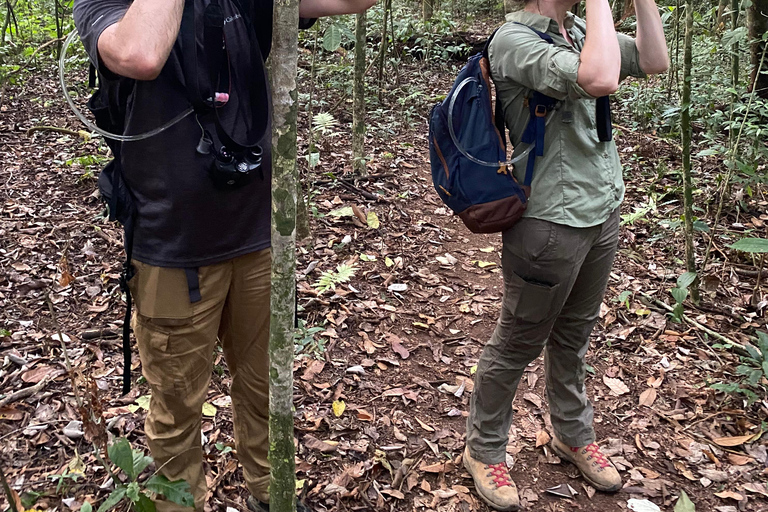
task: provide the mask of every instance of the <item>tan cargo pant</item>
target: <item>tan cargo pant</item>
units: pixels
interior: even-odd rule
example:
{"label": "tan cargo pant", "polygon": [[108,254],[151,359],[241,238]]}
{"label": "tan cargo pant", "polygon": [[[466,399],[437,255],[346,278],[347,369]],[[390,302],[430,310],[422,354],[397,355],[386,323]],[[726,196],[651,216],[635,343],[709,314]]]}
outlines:
{"label": "tan cargo pant", "polygon": [[[183,479],[190,484],[197,511],[202,511],[207,490],[201,443],[201,411],[207,395],[212,369],[215,343],[220,340],[232,379],[231,390],[237,455],[243,467],[247,488],[257,499],[268,502],[269,467],[267,459],[268,441],[268,347],[271,257],[267,249],[221,263],[197,269],[201,301],[191,303],[187,278],[183,269],[161,268],[134,261],[136,274],[129,284],[137,307],[132,324],[138,343],[143,373],[151,389],[152,397],[145,427],[151,453],[161,474],[172,480]],[[187,510],[173,503],[160,501],[157,507],[159,512]]]}
{"label": "tan cargo pant", "polygon": [[512,402],[526,366],[537,357],[546,345],[545,360],[546,385],[552,426],[558,438],[570,446],[583,446],[594,441],[592,406],[586,395],[584,383],[586,372],[585,357],[588,347],[590,334],[596,322],[617,247],[619,228],[619,212],[617,208],[603,224],[587,228],[575,228],[527,217],[503,234],[502,266],[505,286],[501,313],[494,333],[484,349],[478,364],[467,424],[467,443],[472,456],[487,465],[505,461],[508,436],[513,414]]}

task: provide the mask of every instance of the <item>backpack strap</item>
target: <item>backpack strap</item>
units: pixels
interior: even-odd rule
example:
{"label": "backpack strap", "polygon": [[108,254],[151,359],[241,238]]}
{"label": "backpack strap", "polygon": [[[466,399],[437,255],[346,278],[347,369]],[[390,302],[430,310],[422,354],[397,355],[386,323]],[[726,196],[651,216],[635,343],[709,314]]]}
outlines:
{"label": "backpack strap", "polygon": [[132,306],[132,296],[129,288],[128,283],[134,276],[135,270],[131,263],[134,235],[134,231],[135,215],[131,215],[124,224],[125,243],[126,259],[123,265],[119,280],[120,289],[126,294],[126,310],[123,322],[122,334],[123,338],[122,348],[124,361],[122,394],[125,395],[130,391],[131,385],[131,380],[130,376],[131,372],[132,356],[130,340],[130,329]]}
{"label": "backpack strap", "polygon": [[[498,93],[498,89],[494,82],[495,95],[494,118],[494,123],[501,138],[501,141],[506,153],[507,138],[506,135],[506,125],[504,117],[503,106]],[[489,48],[492,40],[498,31],[498,27],[487,40],[482,51],[483,58],[487,60],[489,64],[488,68],[490,73],[490,67]]]}

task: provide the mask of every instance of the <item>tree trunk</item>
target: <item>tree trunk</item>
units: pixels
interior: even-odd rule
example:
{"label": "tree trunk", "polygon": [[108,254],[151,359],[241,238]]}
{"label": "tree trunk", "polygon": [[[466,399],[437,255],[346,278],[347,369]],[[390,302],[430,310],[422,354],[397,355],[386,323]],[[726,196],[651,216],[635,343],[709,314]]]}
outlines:
{"label": "tree trunk", "polygon": [[432,17],[433,17],[434,3],[435,0],[422,0],[422,9],[423,21],[426,22],[431,21]]}
{"label": "tree trunk", "polygon": [[[739,81],[739,45],[737,41],[734,41],[731,48],[731,82],[735,90],[737,88]],[[738,26],[739,8],[740,0],[731,0],[731,30],[736,30]]]}
{"label": "tree trunk", "polygon": [[[691,105],[692,58],[693,7],[690,1],[685,5],[685,26],[683,80],[681,118],[684,201],[685,235],[685,255],[687,272],[696,272],[695,253],[693,242],[693,209],[691,169],[691,141],[692,135],[690,109]],[[699,302],[698,278],[690,286],[691,297],[695,304]]]}
{"label": "tree trunk", "polygon": [[762,65],[763,73],[758,73],[764,55],[767,42],[762,38],[768,31],[768,0],[753,0],[749,9],[749,21],[748,21],[750,45],[751,66],[750,79],[750,90],[754,90],[758,96],[768,99],[768,73],[765,73],[766,65]]}
{"label": "tree trunk", "polygon": [[383,8],[384,12],[383,13],[382,34],[378,58],[378,95],[379,103],[382,103],[383,99],[383,78],[386,61],[386,57],[388,46],[388,25],[387,27],[389,13],[391,8],[391,0],[385,0]]}
{"label": "tree trunk", "polygon": [[366,127],[365,122],[365,115],[366,111],[365,98],[366,41],[366,22],[367,16],[365,12],[356,15],[354,80],[353,87],[353,111],[352,144],[353,171],[361,175],[366,175],[365,154],[364,144]]}
{"label": "tree trunk", "polygon": [[269,432],[269,460],[271,467],[270,494],[270,511],[275,512],[294,512],[296,495],[292,408],[295,304],[295,276],[296,260],[295,251],[297,187],[297,87],[296,82],[298,50],[298,0],[274,0],[274,7],[272,51],[269,65],[273,112],[272,131],[272,259],[269,354],[269,393],[270,399]]}

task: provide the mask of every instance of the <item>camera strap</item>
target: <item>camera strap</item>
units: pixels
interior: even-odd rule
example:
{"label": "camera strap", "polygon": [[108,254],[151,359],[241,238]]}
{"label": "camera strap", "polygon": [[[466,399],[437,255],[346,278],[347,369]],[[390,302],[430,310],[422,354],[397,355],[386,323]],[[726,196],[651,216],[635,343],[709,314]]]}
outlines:
{"label": "camera strap", "polygon": [[[203,39],[205,75],[201,75],[197,39],[196,0],[185,0],[180,30],[182,50],[182,66],[188,98],[199,117],[212,116],[218,138],[231,152],[242,152],[259,144],[255,143],[243,143],[235,140],[222,125],[217,110],[225,105],[231,92],[231,63],[224,28],[226,20],[223,9],[218,0],[211,0],[203,12]],[[234,4],[245,24],[250,45],[250,78],[248,82],[248,91],[252,111],[256,113],[253,120],[256,124],[254,131],[257,135],[254,140],[260,141],[266,134],[269,102],[265,66],[257,37],[248,13],[243,10],[236,0]],[[205,79],[201,88],[201,78]]]}

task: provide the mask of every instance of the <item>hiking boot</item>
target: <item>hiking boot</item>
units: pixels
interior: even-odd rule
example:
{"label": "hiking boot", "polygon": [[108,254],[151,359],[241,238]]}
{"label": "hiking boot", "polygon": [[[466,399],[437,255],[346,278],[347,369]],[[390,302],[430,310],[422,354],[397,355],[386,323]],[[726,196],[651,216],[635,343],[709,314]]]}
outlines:
{"label": "hiking boot", "polygon": [[[252,496],[249,496],[247,500],[247,505],[250,512],[269,512],[269,504],[262,502],[258,500]],[[297,500],[296,505],[296,512],[312,512],[310,508],[300,500]]]}
{"label": "hiking boot", "polygon": [[493,508],[500,511],[506,512],[519,510],[519,500],[516,486],[511,478],[505,462],[494,464],[485,464],[473,458],[466,446],[463,457],[464,466],[473,478],[475,487],[480,497]]}
{"label": "hiking boot", "polygon": [[617,470],[602,452],[597,444],[593,443],[580,447],[570,447],[558,440],[554,435],[550,446],[558,456],[574,464],[590,484],[598,490],[606,492],[616,492],[622,488],[622,480]]}

